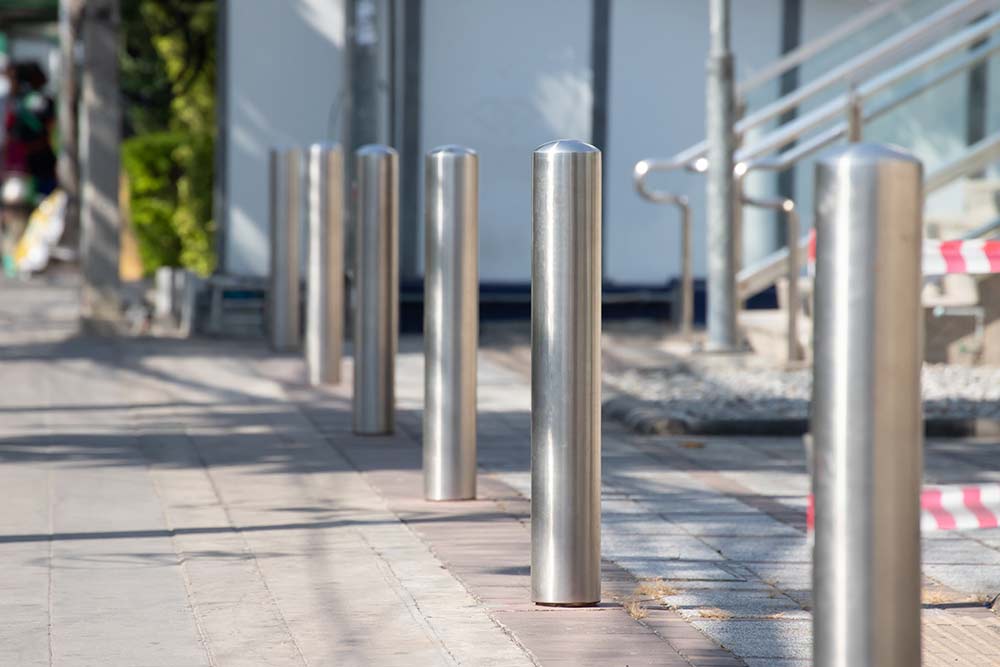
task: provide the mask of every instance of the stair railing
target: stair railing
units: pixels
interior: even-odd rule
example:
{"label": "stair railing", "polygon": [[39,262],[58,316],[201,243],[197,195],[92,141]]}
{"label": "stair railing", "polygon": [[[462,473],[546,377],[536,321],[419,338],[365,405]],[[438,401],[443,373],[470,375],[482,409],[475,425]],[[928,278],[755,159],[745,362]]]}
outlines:
{"label": "stair railing", "polygon": [[[936,43],[920,53],[859,84],[859,71],[865,72],[895,56],[920,47],[955,25],[999,8],[1000,0],[962,0],[952,3],[815,80],[736,123],[734,129],[738,135],[771,120],[837,83],[848,83],[850,90],[776,129],[736,153],[734,170],[735,190],[740,205],[736,206],[733,223],[738,259],[742,238],[742,204],[782,211],[785,215],[788,239],[799,238],[799,215],[792,199],[747,197],[741,184],[751,170],[781,171],[844,137],[857,140],[865,124],[951,76],[975,66],[1000,49],[1000,45],[976,46],[963,58],[917,86],[865,113],[864,102],[920,71],[981,42],[1000,28],[1000,14],[989,16]],[[648,187],[647,178],[651,172],[684,169],[701,174],[708,169],[707,144],[703,141],[667,159],[645,159],[634,165],[633,176],[638,193],[650,202],[672,204],[680,210],[682,225],[681,263],[682,267],[682,331],[690,332],[693,297],[693,278],[691,274],[691,209],[686,197]],[[791,244],[736,277],[739,300],[773,284],[783,273],[789,277],[789,302],[796,305],[801,244]],[[789,331],[789,359],[798,359],[801,353],[797,341],[797,308],[789,306]],[[781,66],[769,68],[774,77],[803,61],[790,58]],[[808,138],[803,136],[838,118],[846,118]],[[758,77],[741,86],[741,91],[749,90],[763,81]],[[769,155],[795,141],[799,144],[775,156]]]}

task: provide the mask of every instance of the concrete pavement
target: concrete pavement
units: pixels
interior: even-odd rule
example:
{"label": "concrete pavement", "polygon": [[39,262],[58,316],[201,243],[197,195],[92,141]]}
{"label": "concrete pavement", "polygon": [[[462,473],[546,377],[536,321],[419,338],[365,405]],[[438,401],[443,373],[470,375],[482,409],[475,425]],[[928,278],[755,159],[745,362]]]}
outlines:
{"label": "concrete pavement", "polygon": [[[119,665],[415,665],[806,665],[810,651],[809,552],[803,528],[806,480],[800,443],[791,439],[689,439],[637,436],[612,423],[604,431],[604,604],[596,609],[560,610],[533,607],[528,599],[529,389],[524,345],[486,348],[480,356],[480,500],[462,503],[427,503],[420,498],[420,416],[422,371],[418,339],[404,339],[398,364],[400,425],[395,437],[361,438],[351,435],[349,381],[331,390],[309,390],[299,358],[273,355],[260,345],[227,341],[105,340],[82,337],[75,331],[76,301],[72,282],[45,287],[3,284],[0,293],[0,483],[5,499],[0,516],[0,664]],[[1000,591],[1000,531],[940,534],[926,541],[925,665],[999,664],[1000,620],[984,603]],[[992,442],[931,442],[927,457],[932,482],[985,481],[1000,474]]]}

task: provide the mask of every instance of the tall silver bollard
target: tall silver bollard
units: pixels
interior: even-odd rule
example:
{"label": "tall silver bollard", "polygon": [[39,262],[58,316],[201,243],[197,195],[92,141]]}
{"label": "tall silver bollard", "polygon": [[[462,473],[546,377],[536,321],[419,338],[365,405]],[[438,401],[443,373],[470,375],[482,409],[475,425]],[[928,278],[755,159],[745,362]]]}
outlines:
{"label": "tall silver bollard", "polygon": [[532,388],[531,436],[532,452],[532,531],[531,570],[532,600],[540,605],[593,605],[600,601],[601,361],[601,152],[591,145],[576,141],[557,141],[540,146],[533,154],[532,330],[531,338]]}
{"label": "tall silver bollard", "polygon": [[306,215],[308,230],[307,293],[305,351],[309,383],[314,385],[339,383],[343,340],[343,165],[342,149],[337,144],[314,144],[309,147],[307,170],[308,195]]}
{"label": "tall silver bollard", "polygon": [[396,151],[386,146],[373,144],[360,147],[355,153],[356,185],[354,208],[356,247],[355,273],[356,295],[354,321],[354,381],[353,416],[354,432],[361,434],[385,434],[394,432],[395,401],[394,392],[395,363],[398,341],[398,161]]}
{"label": "tall silver bollard", "polygon": [[443,146],[429,152],[425,161],[425,274],[424,327],[425,361],[425,404],[423,428],[423,460],[425,497],[430,500],[455,500],[476,498],[476,428],[478,320],[478,157],[474,151],[460,146]]}
{"label": "tall silver bollard", "polygon": [[837,150],[818,163],[816,173],[817,260],[815,298],[815,348],[812,431],[814,439],[815,540],[813,578],[814,604],[814,664],[818,667],[907,667],[921,664],[920,496],[922,465],[921,369],[923,328],[921,308],[922,167],[915,158],[898,150],[874,144],[853,144]]}
{"label": "tall silver bollard", "polygon": [[288,351],[298,348],[300,341],[300,251],[302,151],[295,147],[272,148],[270,155],[270,229],[271,237],[270,260],[270,287],[268,305],[268,322],[271,345],[277,351]]}

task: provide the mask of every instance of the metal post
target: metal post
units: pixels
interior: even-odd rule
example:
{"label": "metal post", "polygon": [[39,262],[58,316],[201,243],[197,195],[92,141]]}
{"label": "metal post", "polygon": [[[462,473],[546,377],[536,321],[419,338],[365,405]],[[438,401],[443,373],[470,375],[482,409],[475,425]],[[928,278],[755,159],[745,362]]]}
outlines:
{"label": "metal post", "polygon": [[816,504],[813,584],[814,598],[814,664],[818,667],[903,667],[921,664],[920,494],[922,467],[921,371],[923,327],[921,305],[922,167],[914,157],[891,148],[872,144],[850,144],[821,159],[816,170],[817,259],[815,305],[815,348],[812,431],[815,441],[813,487]]}
{"label": "metal post", "polygon": [[476,498],[476,432],[478,313],[478,157],[474,151],[460,146],[442,146],[427,154],[425,166],[425,298],[424,302],[425,386],[425,406],[423,430],[423,460],[425,497],[430,500],[455,500]]}
{"label": "metal post", "polygon": [[270,261],[270,288],[268,298],[269,330],[272,347],[278,351],[288,351],[298,348],[300,341],[300,251],[302,150],[295,147],[273,148],[270,155],[270,224],[271,238]]}
{"label": "metal post", "polygon": [[693,243],[691,224],[691,210],[686,198],[681,198],[678,205],[681,211],[682,219],[681,244],[682,248],[681,267],[681,290],[680,329],[681,335],[686,338],[691,335],[693,328],[694,289],[693,280],[693,269],[692,265]]}
{"label": "metal post", "polygon": [[307,209],[306,214],[308,230],[307,286],[305,353],[309,383],[314,385],[339,383],[343,340],[343,283],[344,279],[343,224],[343,157],[339,144],[312,144],[308,151],[307,178]]}
{"label": "metal post", "polygon": [[[380,23],[387,4],[376,0],[347,0],[345,7],[347,38],[344,63],[347,88],[347,106],[346,121],[340,135],[346,143],[345,166],[347,170],[347,193],[354,193],[358,185],[355,179],[358,170],[354,162],[357,148],[380,142],[379,126],[386,113],[379,97],[379,61],[384,45],[380,39]],[[359,221],[349,209],[347,224],[345,228],[347,243],[355,242]],[[357,267],[353,265],[353,256],[346,257],[348,264],[348,272],[353,282]]]}
{"label": "metal post", "polygon": [[533,154],[532,332],[531,336],[532,388],[531,436],[532,450],[532,529],[531,574],[532,600],[539,605],[593,605],[600,601],[601,361],[601,151],[579,141],[557,141],[540,146]]}
{"label": "metal post", "polygon": [[864,119],[863,112],[863,104],[857,90],[856,86],[851,85],[849,90],[847,108],[847,141],[854,143],[862,141],[862,136]]}
{"label": "metal post", "polygon": [[58,119],[60,149],[57,162],[59,186],[68,195],[65,213],[65,229],[61,243],[71,248],[79,241],[80,229],[80,184],[79,121],[78,110],[79,84],[77,50],[79,44],[84,3],[80,0],[60,0],[59,7],[60,70],[59,75]]}
{"label": "metal post", "polygon": [[395,360],[398,342],[398,159],[396,151],[384,145],[366,145],[355,151],[356,187],[353,217],[357,222],[355,272],[356,295],[354,321],[354,393],[353,414],[354,432],[361,434],[385,434],[394,432],[394,394]]}
{"label": "metal post", "polygon": [[800,224],[799,215],[792,199],[784,199],[782,208],[786,217],[786,236],[789,240],[788,245],[788,281],[787,298],[788,304],[787,333],[788,340],[786,356],[789,362],[799,361],[802,357],[802,347],[799,340],[799,331],[798,318],[801,307],[801,301],[799,285],[801,267],[799,235]]}
{"label": "metal post", "polygon": [[81,196],[79,254],[81,278],[81,319],[88,328],[107,334],[116,330],[121,317],[120,270],[119,264],[121,225],[121,214],[118,208],[119,192],[121,132],[121,110],[119,79],[119,43],[120,9],[118,0],[90,0],[85,5],[81,27],[84,50],[81,85],[80,180]]}
{"label": "metal post", "polygon": [[708,332],[707,349],[714,351],[731,351],[737,348],[735,271],[736,261],[733,224],[736,204],[733,183],[733,158],[735,150],[733,57],[729,47],[730,35],[730,0],[711,0],[709,5],[710,23],[710,50],[707,64],[708,78],[707,87],[708,173],[707,194],[708,292]]}

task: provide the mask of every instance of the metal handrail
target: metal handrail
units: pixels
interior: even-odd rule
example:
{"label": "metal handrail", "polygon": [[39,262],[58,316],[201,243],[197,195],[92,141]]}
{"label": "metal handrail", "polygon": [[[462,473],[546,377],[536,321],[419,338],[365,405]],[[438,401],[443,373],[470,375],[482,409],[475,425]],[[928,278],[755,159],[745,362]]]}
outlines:
{"label": "metal handrail", "polygon": [[962,236],[962,240],[974,240],[981,239],[1000,230],[1000,218],[995,219],[976,228],[968,232]]}
{"label": "metal handrail", "polygon": [[[842,121],[811,137],[797,144],[792,148],[775,156],[768,156],[737,162],[733,172],[738,176],[757,170],[774,171],[781,171],[789,168],[799,161],[816,153],[848,134],[848,123]],[[932,87],[977,65],[1000,50],[1000,43],[981,46],[956,63],[936,74],[913,89],[905,92],[860,115],[862,122],[867,123],[884,115]],[[982,150],[979,143],[969,147],[969,152]]]}
{"label": "metal handrail", "polygon": [[[857,86],[851,92],[840,95],[802,116],[770,133],[757,142],[738,151],[735,157],[736,162],[747,161],[774,151],[802,137],[828,121],[845,116],[854,107],[863,105],[865,101],[883,92],[920,71],[934,65],[984,39],[1000,29],[1000,13],[997,13],[936,44],[929,49]],[[957,69],[966,69],[987,56],[989,49],[984,49],[964,58]],[[704,164],[698,162],[694,167],[697,172],[707,167],[707,159]],[[927,83],[917,87],[923,89],[933,84]],[[950,68],[949,76],[955,72],[954,68]]]}
{"label": "metal handrail", "polygon": [[[793,258],[788,255],[796,255],[807,247],[808,235],[798,237],[799,243],[791,243],[791,239],[797,237],[789,235],[789,245],[774,252],[758,261],[754,266],[745,268],[736,277],[738,298],[744,299],[774,283],[781,275],[792,275],[792,271],[798,272],[797,267],[793,268],[789,265],[793,263],[800,266],[797,257]],[[926,176],[924,182],[924,192],[925,196],[963,177],[981,170],[990,164],[1000,159],[1000,131],[974,144],[963,155],[940,167]],[[1000,218],[970,232],[964,238],[980,238],[1000,228]]]}
{"label": "metal handrail", "polygon": [[[787,326],[787,361],[800,361],[803,357],[798,334],[798,312],[801,305],[799,292],[800,250],[798,244],[789,243],[787,255],[788,307]],[[745,196],[742,200],[743,204],[784,212],[786,222],[786,238],[797,239],[800,233],[800,218],[794,201],[789,198],[758,198]]]}
{"label": "metal handrail", "polygon": [[645,191],[645,184],[640,184],[639,190],[643,197],[654,203],[671,204],[678,208],[681,215],[681,249],[682,265],[681,269],[680,330],[682,337],[687,337],[691,334],[693,327],[693,302],[692,229],[690,206],[687,197],[665,193]]}
{"label": "metal handrail", "polygon": [[924,188],[926,194],[936,191],[949,184],[955,180],[981,170],[992,163],[1000,159],[1000,132],[982,139],[971,146],[963,154],[938,168],[925,179]]}
{"label": "metal handrail", "polygon": [[782,56],[738,84],[736,92],[738,96],[745,97],[749,92],[797,67],[841,40],[867,27],[879,19],[899,8],[905,0],[889,0],[889,1],[878,4],[843,22],[830,31],[798,47]]}
{"label": "metal handrail", "polygon": [[[742,191],[742,182],[746,175],[755,170],[783,171],[801,160],[814,154],[847,135],[849,122],[842,121],[799,143],[794,147],[776,156],[768,156],[738,163],[733,167],[737,193]],[[980,46],[958,62],[939,72],[913,89],[905,92],[863,113],[859,106],[857,110],[861,122],[866,123],[880,117],[928,89],[978,64],[1000,50],[1000,44]],[[969,148],[964,157],[971,159],[978,154],[988,164],[998,147],[987,140]],[[746,298],[747,294],[740,288],[743,284],[751,281],[754,276],[747,276],[740,272],[737,279],[738,298]],[[766,271],[770,268],[766,264],[758,270]],[[975,171],[986,165],[976,163]],[[736,230],[737,239],[741,236],[741,230]],[[744,195],[743,204],[748,203]],[[736,216],[736,221],[740,221],[740,216]],[[938,178],[945,178],[943,173]],[[954,179],[945,179],[949,182]]]}
{"label": "metal handrail", "polygon": [[[865,72],[878,63],[920,46],[933,39],[941,32],[984,13],[1000,8],[1000,0],[959,0],[950,4],[863,53],[845,62],[821,77],[794,91],[736,123],[734,130],[741,137],[750,129],[772,120],[797,107],[815,95],[836,84],[857,81],[860,72]],[[638,185],[652,171],[669,171],[690,167],[699,159],[704,162],[697,171],[701,171],[708,166],[704,159],[708,149],[707,141],[701,141],[666,159],[647,158],[637,163],[634,170],[634,177]],[[797,120],[790,124],[798,128],[794,135],[783,140],[771,149],[787,144],[814,127]],[[835,106],[824,105],[803,117],[811,118],[822,110],[829,112],[830,108],[843,108],[844,100]],[[817,124],[824,122],[830,117],[824,116]]]}
{"label": "metal handrail", "polygon": [[849,59],[828,72],[743,119],[736,131],[741,133],[765,123],[797,107],[820,92],[838,84],[855,82],[878,64],[896,57],[908,50],[918,48],[936,38],[940,33],[962,23],[973,19],[984,13],[1000,8],[1000,3],[995,0],[960,0],[946,6],[855,57]]}
{"label": "metal handrail", "polygon": [[[890,101],[864,113],[864,102],[914,74],[970,46],[974,46],[1000,28],[1000,13],[986,18],[943,40],[921,53],[870,79],[768,135],[756,143],[737,152],[735,168],[736,190],[742,204],[759,206],[785,211],[789,226],[799,223],[794,201],[787,199],[763,199],[748,197],[743,193],[742,179],[752,169],[782,170],[845,136],[857,140],[864,123],[880,116],[940,82],[979,63],[1000,49],[1000,44],[978,46],[957,62]],[[649,188],[645,179],[650,171],[685,168],[697,172],[704,172],[708,166],[702,142],[667,160],[642,160],[635,165],[633,176],[638,193],[649,201],[675,204],[681,209],[685,237],[690,238],[690,207],[685,197]],[[790,244],[778,260],[758,265],[750,275],[741,270],[737,277],[738,299],[746,298],[749,287],[759,284],[764,272],[772,280],[761,285],[761,289],[773,283],[775,269],[781,274],[784,268],[797,274],[800,244]],[[952,21],[973,5],[1000,6],[1000,2],[993,1],[986,3],[961,2],[948,6],[953,11],[935,14],[939,21]],[[839,116],[848,118],[808,138],[778,156],[766,157],[771,152],[800,139],[818,126]],[[741,211],[737,206],[734,223],[737,246],[741,245]],[[682,244],[682,265],[690,272],[690,242]],[[691,304],[693,296],[682,287],[683,303]],[[687,273],[682,278],[683,285],[693,285],[693,278]],[[789,307],[790,327],[794,327],[795,307]],[[790,359],[797,358],[798,352],[790,346]],[[895,48],[898,38],[885,43]],[[796,234],[788,234],[789,239],[797,238]],[[691,325],[683,324],[685,331]]]}

